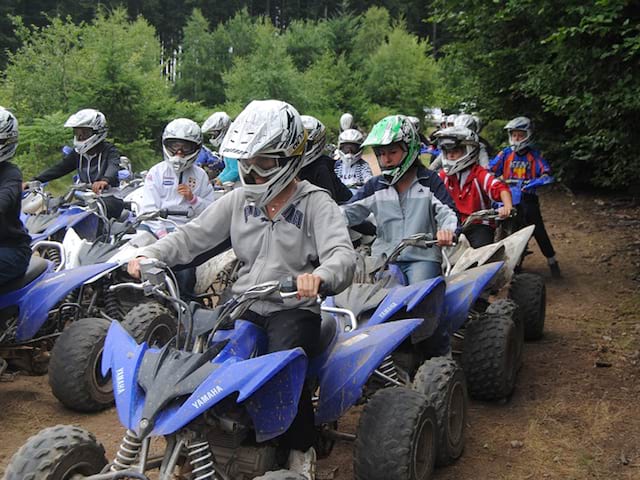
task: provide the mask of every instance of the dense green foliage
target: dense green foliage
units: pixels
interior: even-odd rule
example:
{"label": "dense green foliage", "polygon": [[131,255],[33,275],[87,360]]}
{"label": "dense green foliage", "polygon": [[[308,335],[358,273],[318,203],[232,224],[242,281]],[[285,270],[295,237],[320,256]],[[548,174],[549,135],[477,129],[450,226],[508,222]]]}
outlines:
{"label": "dense green foliage", "polygon": [[224,109],[233,116],[252,98],[278,98],[292,102],[301,112],[318,116],[335,136],[340,113],[350,110],[365,129],[386,114],[400,112],[421,116],[423,108],[437,105],[449,112],[474,110],[489,122],[482,134],[497,146],[507,142],[501,125],[512,116],[527,114],[536,122],[536,137],[559,176],[567,183],[620,189],[640,183],[640,158],[633,154],[640,146],[640,137],[632,130],[640,116],[640,5],[630,0],[563,1],[537,0],[494,2],[459,0],[432,0],[425,2],[386,0],[369,9],[364,1],[277,2],[273,1],[154,0],[116,1],[40,1],[6,0],[0,8],[0,70],[0,104],[13,109],[22,124],[18,161],[29,176],[59,158],[60,145],[70,141],[70,132],[61,126],[69,113],[90,106],[103,110],[110,124],[110,137],[141,168],[159,160],[158,140],[163,126],[171,119],[183,115],[200,122],[215,110]]}

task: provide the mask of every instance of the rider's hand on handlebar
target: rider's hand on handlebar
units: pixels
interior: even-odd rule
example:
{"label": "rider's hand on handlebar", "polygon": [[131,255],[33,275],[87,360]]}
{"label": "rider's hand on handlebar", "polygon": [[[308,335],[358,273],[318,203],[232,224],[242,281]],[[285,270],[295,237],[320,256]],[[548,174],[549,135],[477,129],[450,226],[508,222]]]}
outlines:
{"label": "rider's hand on handlebar", "polygon": [[148,257],[143,256],[139,256],[129,261],[127,267],[127,271],[130,276],[136,279],[140,279],[140,261],[145,259]]}
{"label": "rider's hand on handlebar", "polygon": [[454,237],[455,235],[453,231],[447,230],[438,230],[436,236],[438,241],[438,245],[441,246],[449,246],[453,245]]}
{"label": "rider's hand on handlebar", "polygon": [[498,208],[498,216],[502,219],[508,218],[510,216],[511,212],[511,207],[502,206]]}
{"label": "rider's hand on handlebar", "polygon": [[298,296],[297,294],[297,299],[306,298],[316,298],[318,294],[319,289],[322,279],[320,276],[313,274],[305,273],[299,275],[296,280]]}
{"label": "rider's hand on handlebar", "polygon": [[190,201],[193,199],[194,195],[191,188],[188,185],[184,184],[180,184],[177,188],[177,192],[185,198],[185,200]]}
{"label": "rider's hand on handlebar", "polygon": [[102,191],[109,188],[109,184],[108,182],[103,180],[99,180],[99,181],[94,182],[91,187],[94,193],[98,194],[102,193]]}

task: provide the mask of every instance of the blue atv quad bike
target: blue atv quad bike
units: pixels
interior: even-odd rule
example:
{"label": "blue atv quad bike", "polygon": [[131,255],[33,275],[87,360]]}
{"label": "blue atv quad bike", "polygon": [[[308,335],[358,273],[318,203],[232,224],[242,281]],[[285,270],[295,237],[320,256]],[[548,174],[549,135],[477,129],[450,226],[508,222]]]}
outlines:
{"label": "blue atv quad bike", "polygon": [[35,374],[45,373],[50,350],[55,340],[66,326],[85,306],[78,303],[72,294],[111,268],[112,264],[100,264],[62,271],[55,271],[53,263],[33,255],[25,275],[0,287],[0,373],[9,366]]}
{"label": "blue atv quad bike", "polygon": [[[304,480],[299,474],[282,469],[288,456],[276,439],[289,428],[294,418],[304,381],[313,383],[316,392],[315,419],[322,440],[318,445],[319,453],[328,455],[336,439],[350,436],[336,431],[336,422],[354,405],[363,400],[364,385],[392,352],[424,323],[422,319],[411,319],[346,329],[332,315],[323,318],[321,333],[322,354],[309,359],[301,348],[265,354],[266,338],[262,329],[240,318],[254,301],[268,297],[297,295],[284,292],[279,281],[257,285],[213,310],[192,309],[177,296],[171,280],[155,262],[142,267],[143,283],[112,287],[133,287],[157,296],[174,306],[187,332],[178,332],[174,341],[159,349],[136,341],[117,321],[109,325],[102,358],[102,375],[111,372],[118,416],[127,431],[113,461],[107,464],[103,447],[90,432],[71,426],[51,427],[30,438],[12,459],[6,471],[6,480],[24,479],[35,475],[54,480],[108,480],[120,478],[150,479],[146,472],[159,470],[153,477],[165,480],[176,478],[243,480],[258,478],[265,480]],[[405,387],[397,386],[378,389],[366,402],[355,437],[354,474],[358,480],[429,480],[435,460],[438,429],[435,411],[424,394]],[[150,447],[153,440],[163,436],[166,447],[161,451]]]}
{"label": "blue atv quad bike", "polygon": [[523,325],[517,305],[511,300],[501,299],[489,304],[485,298],[487,288],[503,266],[503,261],[492,262],[449,276],[450,266],[444,276],[406,286],[406,278],[394,262],[406,248],[430,248],[437,244],[428,234],[417,234],[403,240],[384,261],[371,265],[361,264],[358,278],[368,283],[355,284],[335,298],[334,304],[354,311],[360,325],[377,324],[411,316],[435,320],[435,331],[424,331],[429,323],[425,323],[392,354],[395,367],[403,376],[424,385],[419,379],[418,368],[427,358],[444,355],[450,344],[454,358],[462,365],[470,395],[476,399],[493,400],[508,397],[514,390],[518,371],[522,364],[523,338]]}

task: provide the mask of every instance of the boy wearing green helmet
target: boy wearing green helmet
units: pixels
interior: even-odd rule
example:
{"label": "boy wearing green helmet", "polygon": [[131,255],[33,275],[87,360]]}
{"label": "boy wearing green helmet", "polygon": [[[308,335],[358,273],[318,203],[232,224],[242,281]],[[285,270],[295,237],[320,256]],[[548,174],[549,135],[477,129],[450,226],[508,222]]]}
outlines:
{"label": "boy wearing green helmet", "polygon": [[[438,176],[419,163],[420,141],[418,134],[409,119],[403,115],[392,115],[383,119],[374,126],[363,145],[372,147],[378,161],[382,174],[371,179],[356,192],[348,204],[341,206],[349,227],[361,223],[373,212],[377,225],[377,237],[372,246],[373,256],[388,255],[401,240],[413,234],[422,233],[432,233],[441,247],[451,245],[458,225],[458,219],[454,203]],[[441,253],[439,248],[422,249],[415,247],[406,249],[398,259],[397,264],[406,276],[409,285],[441,274]]]}

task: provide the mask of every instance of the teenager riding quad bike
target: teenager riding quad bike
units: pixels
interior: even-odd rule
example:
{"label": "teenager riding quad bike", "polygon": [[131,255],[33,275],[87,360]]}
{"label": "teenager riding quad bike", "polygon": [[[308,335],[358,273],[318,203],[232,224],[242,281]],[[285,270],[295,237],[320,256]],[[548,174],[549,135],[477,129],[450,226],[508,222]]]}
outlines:
{"label": "teenager riding quad bike", "polygon": [[[104,345],[102,374],[111,371],[119,419],[127,430],[113,461],[107,464],[103,447],[90,432],[77,427],[61,425],[44,430],[30,439],[13,457],[6,471],[6,480],[23,479],[35,475],[57,480],[109,480],[119,478],[149,479],[149,470],[160,471],[153,477],[165,480],[176,478],[221,479],[301,480],[309,478],[285,469],[287,453],[277,439],[294,420],[303,383],[312,381],[318,394],[313,413],[323,447],[319,451],[327,456],[336,438],[350,437],[335,431],[335,425],[348,409],[362,399],[363,385],[389,354],[421,325],[422,319],[409,319],[357,328],[353,324],[348,331],[331,316],[322,321],[320,354],[309,359],[301,348],[265,354],[265,332],[255,324],[241,319],[251,305],[266,298],[295,296],[298,292],[285,292],[281,282],[273,281],[255,285],[214,310],[193,309],[176,296],[174,283],[154,260],[141,266],[143,283],[115,286],[141,289],[174,305],[183,329],[170,343],[160,349],[137,343],[119,323],[111,323]],[[354,477],[361,480],[430,479],[434,462],[438,429],[435,412],[424,394],[401,386],[378,389],[369,400],[361,414],[354,447]],[[154,438],[165,438],[160,452]]]}

